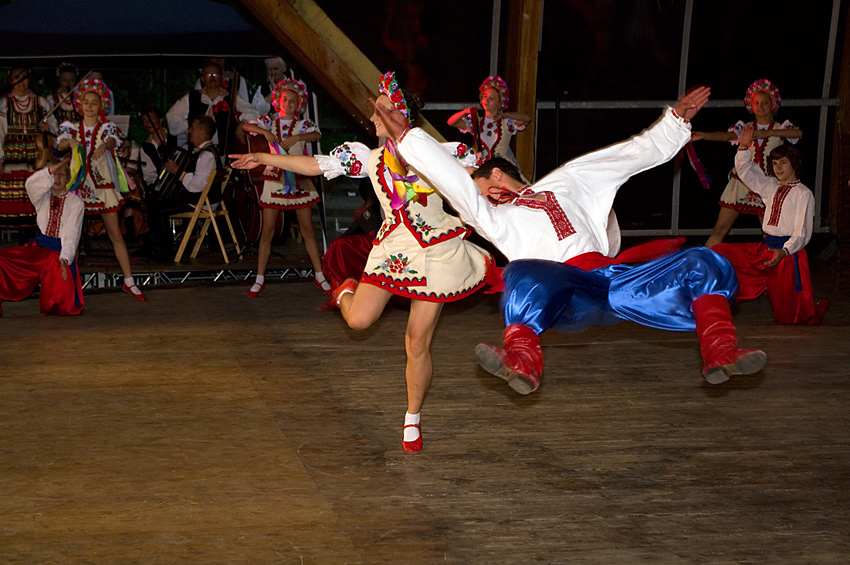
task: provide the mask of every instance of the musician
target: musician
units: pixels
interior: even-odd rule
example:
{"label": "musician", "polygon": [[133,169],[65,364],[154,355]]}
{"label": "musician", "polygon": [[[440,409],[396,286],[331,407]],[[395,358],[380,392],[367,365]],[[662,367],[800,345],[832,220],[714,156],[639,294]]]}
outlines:
{"label": "musician", "polygon": [[58,66],[56,71],[57,79],[57,91],[49,96],[49,101],[54,111],[54,116],[58,124],[66,121],[74,123],[78,122],[83,118],[76,111],[73,104],[72,94],[78,80],[78,71],[76,67],[69,63],[63,63]]}
{"label": "musician", "polygon": [[[36,162],[39,158],[39,143],[45,141],[40,132],[55,132],[57,128],[55,120],[52,116],[45,121],[50,111],[50,106],[47,100],[30,90],[30,72],[28,68],[17,67],[11,69],[6,76],[7,95],[0,97],[0,228],[33,228],[36,224],[36,211],[27,195],[25,182],[35,169]],[[29,240],[28,230],[21,231],[23,240]]]}
{"label": "musician", "polygon": [[141,115],[141,124],[149,135],[141,145],[142,174],[146,185],[151,186],[155,183],[165,163],[172,155],[177,143],[176,137],[169,132],[155,109],[150,109]]}
{"label": "musician", "polygon": [[[172,160],[165,161],[164,168],[168,173],[178,176],[180,181],[174,189],[165,194],[152,189],[148,190],[146,199],[148,214],[149,240],[146,245],[149,253],[153,258],[163,260],[173,256],[173,241],[167,230],[169,215],[190,210],[197,202],[206,185],[210,172],[214,170],[221,171],[222,167],[218,152],[212,140],[216,130],[216,124],[210,116],[196,116],[187,131],[189,141],[194,148],[183,168]],[[221,189],[215,183],[209,193],[210,200],[215,208],[221,200]]]}
{"label": "musician", "polygon": [[265,116],[270,114],[273,110],[272,99],[272,95],[276,85],[286,77],[287,65],[281,57],[273,57],[265,59],[265,66],[267,71],[268,81],[260,85],[254,94],[251,103],[260,116]]}
{"label": "musician", "polygon": [[258,114],[251,105],[241,96],[235,95],[236,105],[231,109],[231,95],[222,85],[222,70],[219,64],[211,61],[204,65],[201,76],[201,88],[192,90],[176,102],[169,110],[166,116],[169,130],[177,136],[177,143],[182,147],[188,147],[188,139],[184,133],[196,116],[205,115],[213,118],[216,125],[216,133],[212,139],[214,144],[219,145],[226,143],[226,131],[234,131],[238,135],[244,135],[240,128],[228,128],[231,117],[239,122],[249,122],[258,118]]}

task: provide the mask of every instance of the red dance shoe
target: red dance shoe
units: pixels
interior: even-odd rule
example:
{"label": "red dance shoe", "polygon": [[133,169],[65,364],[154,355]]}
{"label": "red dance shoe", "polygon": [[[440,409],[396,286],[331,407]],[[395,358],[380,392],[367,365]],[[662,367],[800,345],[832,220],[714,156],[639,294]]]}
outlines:
{"label": "red dance shoe", "polygon": [[331,295],[338,307],[340,302],[340,301],[343,294],[348,293],[354,294],[358,284],[358,281],[352,278],[348,278],[340,286],[334,289]]}
{"label": "red dance shoe", "polygon": [[[263,284],[260,284],[260,288],[256,292],[250,289],[247,293],[247,297],[252,298],[256,298],[265,288],[265,283],[261,283]],[[252,285],[252,289],[253,287],[255,285]]]}
{"label": "red dance shoe", "polygon": [[404,426],[404,430],[405,428],[412,427],[416,428],[419,432],[419,436],[415,440],[411,441],[405,441],[403,438],[402,443],[403,451],[409,453],[420,452],[423,444],[422,440],[422,436],[420,424],[410,424]]}
{"label": "red dance shoe", "polygon": [[[331,297],[332,291],[330,287],[330,283],[326,278],[324,282],[325,283],[319,283],[314,277],[313,281],[314,285],[326,295]],[[328,284],[328,289],[323,288],[322,284]]]}
{"label": "red dance shoe", "polygon": [[[129,287],[126,283],[122,283],[122,290],[132,296],[137,300],[145,303],[147,299],[143,292],[135,284]],[[138,290],[138,293],[134,292],[133,289]]]}

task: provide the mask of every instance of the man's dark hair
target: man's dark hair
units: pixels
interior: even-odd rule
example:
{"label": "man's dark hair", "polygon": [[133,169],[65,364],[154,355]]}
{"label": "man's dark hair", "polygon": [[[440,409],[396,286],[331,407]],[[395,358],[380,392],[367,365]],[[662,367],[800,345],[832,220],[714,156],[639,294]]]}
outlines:
{"label": "man's dark hair", "polygon": [[210,116],[204,115],[195,117],[191,125],[193,129],[198,129],[204,132],[207,139],[212,139],[216,131],[216,123]]}
{"label": "man's dark hair", "polygon": [[772,176],[776,176],[773,170],[773,161],[784,158],[788,159],[795,172],[795,175],[799,178],[802,168],[802,158],[798,149],[792,145],[784,144],[773,149],[770,153],[768,157],[769,164],[768,168],[769,172]]}
{"label": "man's dark hair", "polygon": [[475,170],[471,175],[473,179],[490,177],[494,168],[498,168],[512,178],[520,182],[524,182],[518,168],[512,163],[506,159],[501,157],[494,157],[484,162],[477,170]]}

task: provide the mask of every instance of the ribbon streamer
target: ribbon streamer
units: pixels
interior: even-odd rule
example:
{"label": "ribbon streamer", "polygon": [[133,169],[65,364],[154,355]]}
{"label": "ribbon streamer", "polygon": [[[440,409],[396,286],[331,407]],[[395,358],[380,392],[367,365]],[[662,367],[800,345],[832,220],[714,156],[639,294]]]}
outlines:
{"label": "ribbon streamer", "polygon": [[685,151],[688,157],[688,159],[692,167],[697,174],[704,189],[708,190],[711,185],[711,179],[708,175],[705,168],[698,157],[691,141],[685,145]]}

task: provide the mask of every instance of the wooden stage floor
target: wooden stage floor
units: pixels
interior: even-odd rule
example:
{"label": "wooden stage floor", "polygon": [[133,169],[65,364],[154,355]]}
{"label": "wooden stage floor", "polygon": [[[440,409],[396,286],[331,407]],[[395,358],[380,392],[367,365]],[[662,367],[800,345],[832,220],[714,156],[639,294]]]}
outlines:
{"label": "wooden stage floor", "polygon": [[424,449],[420,454],[404,454],[399,443],[405,405],[403,335],[407,312],[392,306],[374,328],[359,333],[348,330],[338,313],[316,312],[324,298],[310,282],[271,283],[258,300],[246,299],[247,285],[150,290],[145,305],[121,293],[89,294],[85,315],[75,318],[40,317],[36,300],[3,304],[0,344],[0,561],[31,563],[86,562],[516,564],[539,563],[846,563],[850,557],[850,307],[837,290],[819,292],[834,304],[821,328],[775,326],[765,298],[735,308],[742,345],[763,348],[770,358],[764,373],[713,387],[703,383],[695,334],[656,331],[628,323],[572,335],[549,332],[542,338],[547,368],[541,390],[524,398],[476,367],[472,353],[477,342],[499,340],[502,324],[496,297],[480,295],[446,307],[434,342],[435,378],[423,413]]}

